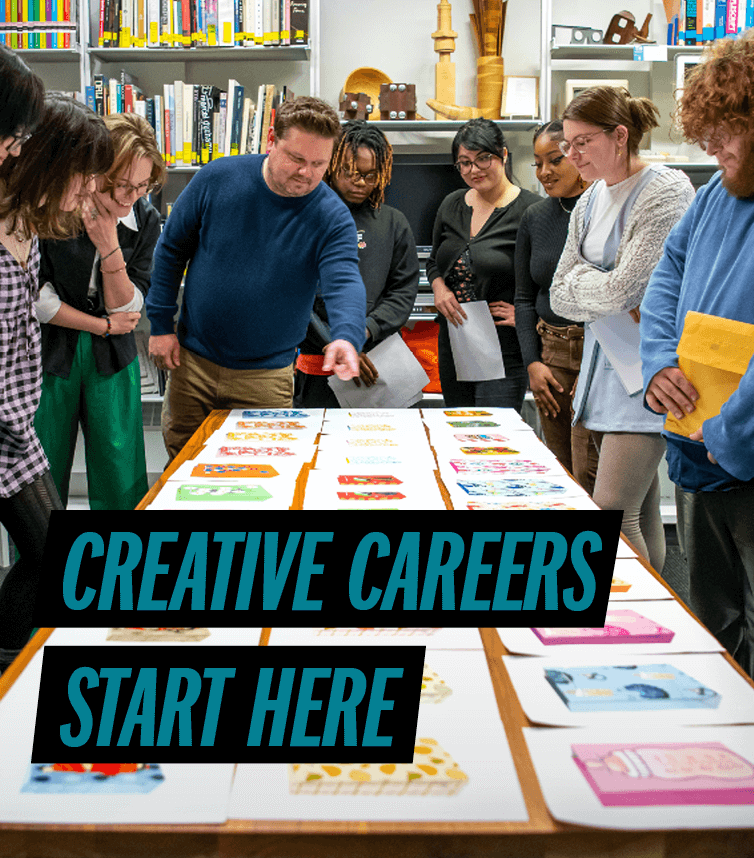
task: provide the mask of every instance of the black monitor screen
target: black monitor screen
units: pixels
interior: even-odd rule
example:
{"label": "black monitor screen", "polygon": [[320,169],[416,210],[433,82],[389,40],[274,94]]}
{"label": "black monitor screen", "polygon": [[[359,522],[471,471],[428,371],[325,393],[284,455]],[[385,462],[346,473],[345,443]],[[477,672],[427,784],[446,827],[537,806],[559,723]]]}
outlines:
{"label": "black monitor screen", "polygon": [[420,249],[432,246],[432,232],[436,214],[442,200],[451,192],[461,187],[465,187],[465,183],[453,165],[450,154],[445,155],[427,156],[395,155],[393,166],[391,183],[385,191],[385,202],[401,211],[409,221],[417,245]]}

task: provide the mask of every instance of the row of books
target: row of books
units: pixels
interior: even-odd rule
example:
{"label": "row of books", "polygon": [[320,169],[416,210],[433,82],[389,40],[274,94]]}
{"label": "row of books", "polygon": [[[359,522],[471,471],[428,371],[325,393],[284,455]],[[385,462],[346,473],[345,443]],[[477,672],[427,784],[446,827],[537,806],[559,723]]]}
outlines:
{"label": "row of books", "polygon": [[0,0],[0,43],[12,49],[70,49],[76,40],[76,24],[71,21],[71,0]]}
{"label": "row of books", "polygon": [[707,44],[719,38],[735,38],[754,25],[754,0],[681,0],[677,21],[672,26],[677,31],[671,36],[669,27],[669,44],[692,46]]}
{"label": "row of books", "polygon": [[269,129],[274,121],[275,110],[281,102],[293,98],[293,94],[286,86],[279,91],[274,84],[261,85],[257,90],[255,102],[238,80],[230,79],[225,90],[212,85],[187,84],[182,81],[164,85],[162,94],[145,97],[135,78],[122,71],[120,79],[95,75],[93,85],[86,87],[86,103],[100,115],[118,112],[135,112],[145,117],[154,128],[159,147],[167,166],[198,166],[220,157],[241,154],[266,152]]}
{"label": "row of books", "polygon": [[185,48],[193,47],[307,45],[309,40],[309,0],[100,0],[98,47]]}

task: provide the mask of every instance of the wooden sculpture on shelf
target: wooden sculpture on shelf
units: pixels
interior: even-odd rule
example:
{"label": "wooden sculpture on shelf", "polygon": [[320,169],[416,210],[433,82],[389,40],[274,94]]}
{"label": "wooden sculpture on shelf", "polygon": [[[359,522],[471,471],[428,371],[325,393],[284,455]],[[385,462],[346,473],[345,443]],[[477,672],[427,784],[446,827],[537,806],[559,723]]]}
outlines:
{"label": "wooden sculpture on shelf", "polygon": [[435,119],[444,118],[454,120],[466,120],[483,116],[480,108],[455,105],[455,64],[450,61],[450,55],[455,49],[456,32],[452,30],[451,17],[451,4],[446,0],[441,0],[437,7],[438,13],[438,30],[431,35],[435,43],[435,51],[440,55],[435,70],[435,99],[427,99],[426,103],[435,113]]}
{"label": "wooden sculpture on shelf", "polygon": [[622,45],[634,42],[649,43],[649,25],[652,18],[652,14],[647,15],[641,29],[637,29],[635,16],[631,12],[623,10],[612,17],[604,37],[604,44]]}
{"label": "wooden sculpture on shelf", "polygon": [[[435,66],[435,102],[445,106],[454,106],[456,88],[455,63],[451,62],[451,55],[455,50],[455,40],[458,34],[452,30],[451,17],[451,4],[446,0],[442,0],[437,6],[438,14],[438,29],[431,35],[434,42],[434,50],[440,56]],[[434,109],[428,100],[427,104]],[[436,118],[440,111],[436,111]]]}
{"label": "wooden sculpture on shelf", "polygon": [[477,64],[477,104],[485,118],[496,119],[501,118],[501,107],[504,73],[504,62],[502,56],[502,49],[508,0],[473,0],[475,12],[470,17],[478,53]]}

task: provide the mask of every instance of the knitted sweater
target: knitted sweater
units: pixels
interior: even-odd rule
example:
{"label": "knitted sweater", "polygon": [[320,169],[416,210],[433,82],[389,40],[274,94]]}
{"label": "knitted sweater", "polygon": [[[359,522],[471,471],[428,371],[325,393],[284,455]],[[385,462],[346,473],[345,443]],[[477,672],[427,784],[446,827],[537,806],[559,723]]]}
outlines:
{"label": "knitted sweater", "polygon": [[637,198],[628,217],[617,252],[614,269],[606,271],[586,261],[579,251],[585,232],[584,214],[590,197],[603,183],[597,182],[585,191],[571,217],[568,235],[550,290],[550,304],[554,312],[567,318],[587,322],[603,317],[622,313],[639,306],[652,272],[662,254],[665,238],[694,198],[694,190],[687,176],[679,170],[662,167]]}
{"label": "knitted sweater", "polygon": [[304,337],[318,284],[326,304],[334,339],[346,339],[359,351],[364,342],[366,310],[365,291],[358,267],[356,227],[346,206],[331,189],[322,183],[304,197],[283,197],[269,190],[261,172],[265,156],[247,155],[213,161],[201,169],[178,198],[157,245],[151,284],[145,305],[154,336],[172,333],[180,281],[189,262],[177,332],[180,343],[205,359],[229,369],[281,368],[293,362],[295,349]]}

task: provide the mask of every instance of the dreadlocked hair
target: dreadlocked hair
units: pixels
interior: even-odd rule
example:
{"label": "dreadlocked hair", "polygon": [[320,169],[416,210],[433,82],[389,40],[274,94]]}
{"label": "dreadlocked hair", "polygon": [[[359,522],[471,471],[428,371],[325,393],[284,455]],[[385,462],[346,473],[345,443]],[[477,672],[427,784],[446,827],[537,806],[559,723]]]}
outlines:
{"label": "dreadlocked hair", "polygon": [[325,182],[332,187],[334,178],[341,172],[353,167],[359,147],[366,147],[375,154],[375,171],[379,177],[367,200],[373,209],[379,208],[383,202],[385,189],[390,182],[393,162],[392,148],[385,136],[374,124],[363,120],[352,120],[345,123],[340,137],[336,143],[328,170],[325,175]]}

